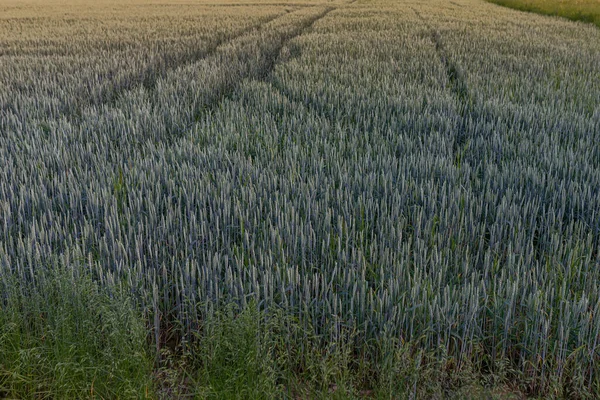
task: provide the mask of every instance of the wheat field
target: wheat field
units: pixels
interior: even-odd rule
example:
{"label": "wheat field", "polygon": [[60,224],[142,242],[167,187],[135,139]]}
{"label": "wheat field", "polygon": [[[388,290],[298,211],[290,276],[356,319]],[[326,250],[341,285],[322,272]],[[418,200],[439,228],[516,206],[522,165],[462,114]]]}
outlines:
{"label": "wheat field", "polygon": [[[143,321],[142,343],[147,343],[155,365],[189,351],[211,321],[249,315],[258,322],[249,335],[268,331],[266,358],[283,353],[292,370],[312,375],[326,397],[465,398],[463,376],[475,376],[480,387],[508,387],[514,395],[553,398],[595,398],[600,392],[600,30],[593,25],[519,12],[477,0],[271,1],[207,0],[155,1],[11,0],[0,3],[0,308],[21,322],[45,313],[37,308],[53,299],[42,290],[52,271],[65,270],[75,286],[82,275],[110,297],[122,292]],[[44,372],[42,389],[20,384],[13,371],[31,363],[0,349],[0,397],[27,397],[37,390],[82,398],[90,392],[89,381],[76,393],[51,384],[67,373]],[[194,392],[197,398],[269,398],[264,387],[255,393]],[[273,397],[299,397],[282,376],[273,379]],[[110,393],[110,384],[100,398],[142,397],[139,390]],[[6,319],[0,340],[18,336]],[[36,306],[9,300],[36,295]],[[308,347],[317,355],[313,370],[306,361]],[[18,373],[34,380],[36,369]],[[273,329],[274,319],[287,322]]]}

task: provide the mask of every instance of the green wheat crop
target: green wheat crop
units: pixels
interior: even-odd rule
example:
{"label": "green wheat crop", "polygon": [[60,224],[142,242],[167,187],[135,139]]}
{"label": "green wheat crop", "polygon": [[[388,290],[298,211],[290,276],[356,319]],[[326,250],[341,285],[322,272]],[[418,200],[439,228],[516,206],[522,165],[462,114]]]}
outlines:
{"label": "green wheat crop", "polygon": [[[513,390],[546,397],[600,396],[600,31],[594,26],[500,8],[480,0],[283,2],[98,2],[92,6],[82,1],[10,3],[0,5],[0,312],[10,312],[14,298],[45,296],[45,276],[62,269],[85,272],[87,293],[125,291],[130,312],[144,319],[157,364],[200,343],[226,346],[198,352],[199,382],[218,391],[235,381],[251,390],[295,394],[276,372],[284,365],[327,394],[377,385],[399,396],[436,397],[453,390],[449,382],[428,393],[425,382],[443,379],[426,371],[485,376],[490,385],[514,385]],[[256,375],[218,374],[219,368],[239,368],[243,360],[255,366]],[[0,395],[13,393],[5,371],[14,368],[0,360]],[[80,295],[68,289],[60,301],[70,305]],[[236,315],[263,323],[236,326]],[[289,322],[288,332],[272,321],[275,315]],[[241,355],[230,350],[240,345],[249,351]],[[255,357],[264,350],[269,360]]]}

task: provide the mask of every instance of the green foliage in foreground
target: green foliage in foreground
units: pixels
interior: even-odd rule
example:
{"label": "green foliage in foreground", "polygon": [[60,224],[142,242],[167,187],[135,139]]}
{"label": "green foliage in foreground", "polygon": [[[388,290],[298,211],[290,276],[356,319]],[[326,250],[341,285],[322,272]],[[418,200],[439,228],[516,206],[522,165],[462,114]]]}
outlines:
{"label": "green foliage in foreground", "polygon": [[388,399],[473,399],[520,398],[516,388],[508,388],[508,375],[480,375],[477,367],[465,360],[459,361],[450,356],[426,352],[420,347],[383,334],[380,340],[367,343],[360,341],[358,332],[349,328],[342,328],[338,340],[331,342],[314,333],[314,327],[304,325],[297,319],[281,309],[261,312],[253,303],[243,310],[231,304],[205,322],[183,352],[165,352],[159,379],[160,388],[157,394],[160,398],[243,399],[358,399],[365,398]]}
{"label": "green foliage in foreground", "polygon": [[463,365],[460,371],[456,370],[456,361],[450,356],[438,356],[383,334],[381,340],[363,343],[354,329],[341,328],[338,340],[332,342],[315,333],[314,327],[304,324],[283,310],[262,311],[253,303],[242,310],[231,304],[204,321],[188,342],[173,351],[163,350],[160,363],[153,364],[147,344],[145,321],[127,297],[101,288],[88,275],[64,268],[41,272],[34,284],[22,284],[10,276],[4,276],[0,283],[6,296],[1,299],[0,326],[0,397],[48,399],[71,398],[109,399],[117,398],[280,399],[288,398],[343,399],[366,398],[493,398],[498,391],[483,389],[482,384],[504,387],[507,377],[480,376],[472,366]]}
{"label": "green foliage in foreground", "polygon": [[493,3],[519,10],[533,12],[546,15],[555,15],[567,18],[572,20],[576,20],[593,23],[600,27],[600,1],[596,0],[505,0],[487,0]]}
{"label": "green foliage in foreground", "polygon": [[40,270],[36,283],[29,283],[3,276],[0,285],[3,296],[0,300],[0,398],[49,398],[53,399],[82,398],[142,398],[151,393],[152,360],[146,350],[146,330],[144,321],[126,297],[103,290],[87,275],[65,270],[50,273]]}

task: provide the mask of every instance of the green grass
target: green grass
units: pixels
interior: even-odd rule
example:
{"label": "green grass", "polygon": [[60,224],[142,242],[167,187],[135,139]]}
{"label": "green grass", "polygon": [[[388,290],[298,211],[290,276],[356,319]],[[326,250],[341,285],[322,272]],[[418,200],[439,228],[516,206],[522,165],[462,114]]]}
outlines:
{"label": "green grass", "polygon": [[600,27],[600,1],[596,0],[487,0],[493,3],[523,11],[533,12],[545,15],[554,15],[564,17],[571,20],[582,21],[595,24]]}
{"label": "green grass", "polygon": [[521,398],[517,389],[507,389],[506,380],[499,376],[487,382],[470,367],[454,372],[455,360],[451,357],[425,352],[416,344],[404,343],[385,335],[377,342],[361,343],[355,331],[342,328],[337,341],[329,341],[314,332],[316,328],[302,323],[284,310],[266,311],[251,303],[243,310],[232,304],[203,321],[188,342],[175,349],[162,349],[160,360],[152,354],[148,345],[147,330],[149,323],[125,295],[101,289],[89,275],[66,269],[39,272],[36,284],[24,284],[9,276],[4,276],[1,284],[5,295],[0,305],[0,398],[39,399],[78,398],[85,399],[157,399],[180,398],[209,399],[400,399],[409,398],[492,399]]}
{"label": "green grass", "polygon": [[152,368],[153,360],[147,350],[146,325],[127,297],[101,289],[90,277],[65,268],[61,270],[48,272],[40,270],[36,276],[36,284],[26,284],[12,277],[3,277],[0,286],[5,297],[0,298],[0,398],[31,398],[42,399],[75,398],[145,398],[152,393]]}
{"label": "green grass", "polygon": [[456,370],[457,360],[451,356],[424,351],[418,343],[406,343],[385,334],[379,340],[368,343],[361,342],[354,330],[341,328],[337,341],[329,341],[315,333],[314,327],[305,325],[285,310],[261,311],[254,303],[242,310],[231,304],[203,323],[184,350],[162,352],[162,366],[157,374],[159,386],[156,396],[160,398],[235,399],[427,399],[521,399],[525,397],[517,387],[510,387],[506,376],[488,374],[484,377],[477,372],[477,367],[464,360],[461,371]]}

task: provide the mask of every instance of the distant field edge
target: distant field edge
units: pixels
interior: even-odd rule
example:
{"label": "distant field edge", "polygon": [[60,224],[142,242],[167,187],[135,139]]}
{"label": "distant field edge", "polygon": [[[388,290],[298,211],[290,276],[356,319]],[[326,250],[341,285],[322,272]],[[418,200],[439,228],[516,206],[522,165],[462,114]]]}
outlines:
{"label": "distant field edge", "polygon": [[575,21],[581,21],[594,24],[600,28],[600,0],[581,0],[577,1],[567,0],[485,0],[488,2],[522,11],[531,12],[544,15],[557,16],[563,17]]}

